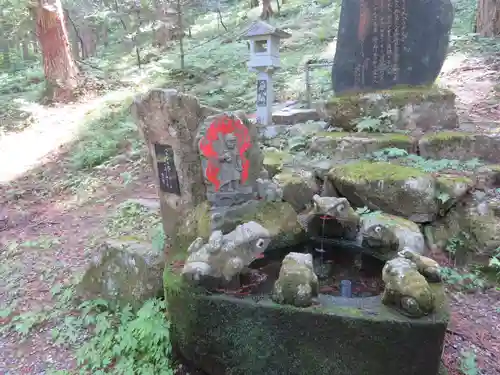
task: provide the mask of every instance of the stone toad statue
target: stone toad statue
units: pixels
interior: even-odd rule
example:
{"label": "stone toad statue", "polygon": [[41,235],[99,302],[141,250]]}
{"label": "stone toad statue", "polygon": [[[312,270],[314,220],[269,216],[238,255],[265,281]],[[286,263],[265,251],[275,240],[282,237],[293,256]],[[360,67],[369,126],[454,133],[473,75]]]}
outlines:
{"label": "stone toad statue", "polygon": [[433,312],[435,308],[435,299],[432,291],[424,276],[420,274],[415,263],[403,257],[396,257],[386,263],[382,271],[382,278],[385,284],[385,288],[382,297],[382,303],[395,308],[403,314],[413,318],[418,318],[429,314]]}
{"label": "stone toad statue", "polygon": [[361,215],[361,220],[360,229],[357,240],[357,243],[362,246],[373,250],[385,259],[390,259],[394,257],[398,251],[402,251],[405,247],[411,249],[414,253],[421,254],[424,252],[425,244],[425,239],[418,225],[406,219],[392,215],[379,212],[374,212]]}
{"label": "stone toad statue", "polygon": [[321,197],[316,194],[312,197],[313,203],[313,207],[303,220],[307,226],[307,230],[311,235],[316,236],[334,237],[341,238],[348,240],[355,240],[359,229],[360,217],[351,206],[346,198],[326,197]]}
{"label": "stone toad statue", "polygon": [[430,282],[441,282],[442,279],[441,274],[441,267],[436,261],[432,259],[416,253],[410,248],[406,247],[398,253],[399,257],[405,258],[411,261],[416,265],[419,272]]}
{"label": "stone toad statue", "polygon": [[212,233],[206,245],[201,237],[195,239],[188,249],[189,255],[183,268],[182,273],[185,278],[196,283],[202,283],[203,279],[208,277],[214,279],[219,279],[223,282],[228,282],[241,272],[254,260],[265,251],[270,241],[270,234],[267,229],[255,222],[251,221],[241,225],[237,226],[235,230],[225,235],[219,230]]}
{"label": "stone toad statue", "polygon": [[311,306],[313,302],[313,298],[317,296],[319,292],[319,288],[318,279],[313,270],[313,259],[311,254],[296,253],[292,252],[287,255],[284,259],[281,267],[278,279],[275,283],[272,295],[272,300],[280,304],[287,304],[299,307],[307,307]]}

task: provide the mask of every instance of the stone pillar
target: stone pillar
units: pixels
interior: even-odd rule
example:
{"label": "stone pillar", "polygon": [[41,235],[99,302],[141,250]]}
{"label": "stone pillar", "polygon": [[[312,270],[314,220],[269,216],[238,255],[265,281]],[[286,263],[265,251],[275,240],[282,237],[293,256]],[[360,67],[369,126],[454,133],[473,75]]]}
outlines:
{"label": "stone pillar", "polygon": [[274,96],[272,74],[273,73],[272,68],[268,70],[264,71],[259,70],[257,77],[257,89],[256,104],[257,108],[256,115],[257,123],[266,126],[272,125],[272,110],[273,108]]}
{"label": "stone pillar", "polygon": [[177,225],[176,221],[181,211],[191,208],[205,200],[206,194],[200,159],[196,142],[197,130],[206,114],[206,109],[202,108],[197,98],[180,93],[175,90],[153,89],[146,94],[136,97],[132,105],[131,110],[140,131],[145,140],[149,153],[149,160],[156,177],[160,200],[162,220],[168,248],[171,244],[172,237]]}

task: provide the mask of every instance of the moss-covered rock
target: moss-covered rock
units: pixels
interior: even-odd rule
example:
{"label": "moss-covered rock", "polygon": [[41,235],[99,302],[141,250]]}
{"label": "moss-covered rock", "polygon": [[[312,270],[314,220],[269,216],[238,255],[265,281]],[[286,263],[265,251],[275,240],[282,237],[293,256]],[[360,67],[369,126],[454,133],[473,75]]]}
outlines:
{"label": "moss-covered rock", "polygon": [[403,217],[415,222],[428,222],[433,220],[437,215],[439,208],[436,197],[436,186],[434,177],[418,169],[384,162],[375,162],[362,161],[340,166],[332,169],[328,175],[336,189],[355,206],[360,207],[366,206],[373,210],[380,210],[387,213]]}
{"label": "moss-covered rock", "polygon": [[491,165],[480,166],[475,172],[474,170],[475,187],[480,190],[483,190],[491,188],[496,188],[500,186],[500,164],[489,164]]}
{"label": "moss-covered rock", "polygon": [[302,171],[287,170],[274,176],[273,181],[283,190],[282,199],[290,204],[298,213],[305,209],[307,204],[311,202],[313,195],[317,193],[320,189],[312,172]]}
{"label": "moss-covered rock", "polygon": [[492,163],[500,163],[500,137],[493,135],[483,134],[479,134],[467,132],[450,131],[448,132],[443,132],[428,134],[422,137],[419,141],[420,154],[424,157],[436,159],[452,159],[465,161],[476,158]]}
{"label": "moss-covered rock", "polygon": [[405,150],[409,153],[414,152],[415,146],[413,139],[409,136],[403,134],[391,133],[381,134],[383,133],[358,133],[336,132],[322,132],[317,134],[312,140],[308,150],[308,154],[323,154],[334,160],[343,161],[354,159],[360,159],[373,152],[387,148],[397,148]]}
{"label": "moss-covered rock", "polygon": [[445,332],[449,317],[443,289],[440,285],[432,286],[436,301],[436,308],[433,314],[415,321],[399,314],[381,303],[380,298],[362,299],[354,306],[338,304],[305,308],[274,304],[269,299],[239,298],[223,295],[206,295],[197,293],[176,284],[169,275],[166,280],[177,289],[166,288],[174,344],[186,358],[211,375],[227,374],[248,375],[274,375],[278,374],[297,375],[400,375],[402,370],[409,375],[434,375],[438,373]]}
{"label": "moss-covered rock", "polygon": [[389,90],[372,93],[363,93],[334,97],[322,105],[320,111],[330,124],[348,131],[355,130],[355,120],[364,117],[378,118],[385,112],[394,111],[396,117],[394,124],[397,128],[412,131],[421,130],[425,131],[434,128],[453,129],[458,127],[458,119],[455,107],[455,94],[449,90],[433,87],[397,87]]}
{"label": "moss-covered rock", "polygon": [[[268,251],[278,248],[296,245],[304,240],[304,232],[298,222],[296,212],[290,204],[283,202],[255,201],[243,207],[240,212],[232,215],[228,215],[224,218],[224,222],[221,229],[224,233],[228,233],[235,229],[237,225],[252,221],[256,222],[269,231],[271,241],[268,247]],[[169,257],[172,260],[184,261],[187,256],[186,252],[191,243],[198,237],[202,237],[206,243],[211,233],[211,211],[208,203],[204,202],[188,212],[178,220],[178,226],[173,248],[170,250]]]}
{"label": "moss-covered rock", "polygon": [[162,295],[162,286],[161,277],[165,264],[164,253],[153,251],[152,244],[134,241],[114,241],[108,240],[100,245],[96,256],[88,266],[76,288],[78,295],[85,299],[101,298],[106,300],[113,306],[124,306],[129,304],[136,309],[140,308],[145,301],[158,296]]}
{"label": "moss-covered rock", "polygon": [[467,262],[488,261],[495,251],[500,245],[500,220],[495,214],[494,210],[490,208],[487,201],[479,201],[470,196],[467,200],[458,203],[447,212],[446,216],[432,223],[427,229],[430,244],[439,248],[448,250],[454,252],[458,262],[462,264]]}
{"label": "moss-covered rock", "polygon": [[282,170],[284,163],[293,159],[293,156],[286,152],[277,150],[276,148],[269,148],[264,151],[264,155],[263,166],[268,172],[271,178]]}
{"label": "moss-covered rock", "polygon": [[475,186],[475,182],[471,178],[459,175],[441,174],[436,178],[437,196],[440,207],[440,215],[444,216],[449,209],[459,201],[465,198],[470,190]]}

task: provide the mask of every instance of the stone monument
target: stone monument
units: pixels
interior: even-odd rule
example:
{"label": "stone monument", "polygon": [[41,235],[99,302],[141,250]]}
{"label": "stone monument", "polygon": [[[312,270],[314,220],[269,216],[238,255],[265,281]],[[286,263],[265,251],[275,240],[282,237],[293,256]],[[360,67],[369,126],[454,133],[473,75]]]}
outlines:
{"label": "stone monument", "polygon": [[245,37],[250,41],[250,59],[248,66],[250,70],[258,72],[257,81],[257,91],[256,102],[257,110],[256,117],[257,123],[267,126],[272,125],[272,110],[274,99],[273,79],[272,76],[274,72],[280,68],[279,47],[280,39],[288,38],[292,35],[261,21],[256,21],[249,29]]}
{"label": "stone monument", "polygon": [[338,33],[336,51],[332,73],[333,88],[336,94],[355,91],[383,90],[399,85],[428,85],[433,83],[441,70],[447,51],[453,18],[453,6],[449,0],[343,0]]}
{"label": "stone monument", "polygon": [[168,245],[176,225],[175,219],[181,211],[200,203],[205,199],[205,187],[197,150],[195,142],[198,128],[207,114],[206,108],[202,107],[196,97],[185,95],[174,90],[154,89],[144,95],[136,97],[131,108],[132,113],[136,120],[140,132],[145,140],[149,153],[149,160],[157,179],[164,232],[167,238]]}

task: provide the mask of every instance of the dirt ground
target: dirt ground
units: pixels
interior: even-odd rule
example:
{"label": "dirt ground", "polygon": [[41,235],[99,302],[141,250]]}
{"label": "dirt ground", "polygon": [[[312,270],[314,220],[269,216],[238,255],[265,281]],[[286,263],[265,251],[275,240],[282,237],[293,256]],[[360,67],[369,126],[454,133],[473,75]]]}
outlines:
{"label": "dirt ground", "polygon": [[[42,166],[19,178],[10,186],[0,184],[0,249],[4,249],[0,256],[2,267],[2,279],[0,283],[0,300],[6,305],[17,300],[16,309],[8,316],[0,320],[0,326],[17,313],[49,307],[53,304],[50,289],[54,283],[68,281],[71,276],[83,268],[91,255],[87,248],[88,243],[101,233],[106,216],[120,203],[130,198],[148,198],[157,196],[151,173],[143,161],[127,161],[99,170],[101,186],[94,191],[83,193],[62,187],[61,181],[69,179],[70,171],[63,163],[64,146]],[[447,334],[443,356],[443,360],[451,375],[462,374],[457,369],[462,351],[474,350],[477,356],[478,366],[484,375],[500,375],[500,292],[491,290],[469,294],[451,292],[452,319]],[[478,127],[486,131],[496,132],[500,122],[500,106],[499,93],[494,91],[495,82],[500,82],[500,58],[485,59],[456,57],[448,60],[443,71],[441,82],[456,91],[463,127]],[[11,333],[0,334],[0,374],[44,374],[52,366],[62,369],[74,368],[75,361],[71,349],[54,346],[49,325],[41,325],[25,342],[20,342],[19,337]],[[36,139],[42,136],[50,138],[48,130],[56,122],[63,126],[69,126],[64,119],[78,117],[82,110],[78,105],[49,110],[50,117],[42,109]],[[10,242],[40,241],[40,238],[57,239],[59,245],[46,250],[30,249],[17,253],[8,250]],[[16,160],[18,151],[13,146],[10,152],[0,147],[0,175],[15,175],[10,162]],[[131,173],[134,178],[130,184],[124,184],[121,176],[124,171]],[[44,147],[43,142],[35,142],[29,147]],[[62,145],[67,139],[58,139]]]}

